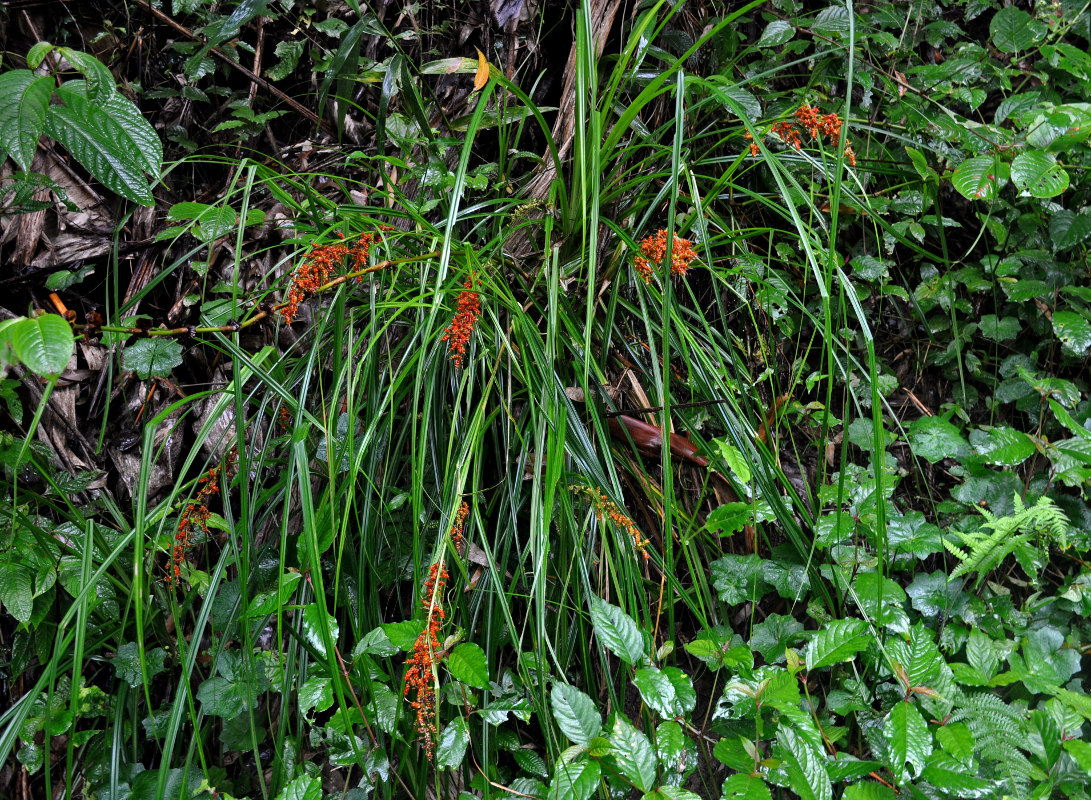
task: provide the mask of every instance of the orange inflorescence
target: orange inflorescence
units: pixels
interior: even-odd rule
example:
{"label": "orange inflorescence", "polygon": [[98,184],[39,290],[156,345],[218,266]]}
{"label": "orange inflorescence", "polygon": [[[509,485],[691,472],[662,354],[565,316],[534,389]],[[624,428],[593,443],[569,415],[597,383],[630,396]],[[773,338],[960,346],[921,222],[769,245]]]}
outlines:
{"label": "orange inflorescence", "polygon": [[600,490],[590,489],[588,491],[597,515],[600,520],[607,519],[615,525],[625,530],[634,541],[634,550],[642,555],[645,560],[649,560],[649,555],[647,551],[648,542],[630,517],[622,512],[618,506],[614,503]]}
{"label": "orange inflorescence", "polygon": [[451,359],[458,368],[462,366],[465,358],[468,342],[480,316],[480,298],[478,293],[473,290],[473,275],[472,272],[464,284],[465,289],[459,295],[457,302],[457,310],[450,324],[445,330],[441,340],[448,342],[448,349]]}
{"label": "orange inflorescence", "polygon": [[[812,140],[826,137],[831,145],[836,145],[840,139],[842,124],[840,117],[834,113],[822,115],[818,108],[805,103],[795,112],[795,121],[798,126],[807,132]],[[801,151],[803,143],[799,129],[789,121],[776,122],[769,131],[778,137],[787,145]],[[844,156],[852,166],[856,166],[855,153],[851,145],[845,144]],[[751,142],[749,146],[751,154],[756,157],[759,153],[759,149],[748,131],[744,137]]]}
{"label": "orange inflorescence", "polygon": [[[181,577],[181,569],[194,532],[199,529],[208,535],[208,521],[212,513],[207,506],[209,499],[221,492],[218,481],[222,466],[218,465],[211,468],[198,479],[198,492],[193,501],[187,504],[180,518],[171,551],[170,561],[165,579],[169,587],[174,588]],[[237,452],[234,448],[228,455],[227,462],[229,471],[236,458]]]}
{"label": "orange inflorescence", "polygon": [[[646,284],[650,283],[655,266],[661,263],[665,256],[667,245],[667,233],[666,229],[661,229],[653,235],[646,237],[640,244],[642,255],[634,257],[634,266]],[[671,262],[671,273],[680,277],[685,277],[690,264],[697,257],[691,241],[673,235]]]}
{"label": "orange inflorescence", "polygon": [[[416,714],[416,727],[429,761],[433,757],[436,741],[436,716],[435,669],[444,656],[439,638],[439,634],[445,615],[442,605],[442,598],[449,575],[442,559],[430,566],[429,577],[425,583],[422,599],[422,605],[426,614],[426,624],[416,641],[407,661],[403,692],[405,697],[414,696],[410,703]],[[463,525],[469,509],[466,503],[462,502],[451,525],[450,536],[457,551],[461,553],[463,546]]]}
{"label": "orange inflorescence", "polygon": [[[377,238],[377,234],[368,233],[363,235],[354,243],[350,245],[342,241],[316,247],[310,252],[294,273],[282,313],[287,323],[292,322],[303,300],[317,292],[320,288],[331,280],[344,265],[350,273],[364,269],[367,265],[368,253],[371,245]],[[362,280],[362,276],[357,276],[357,280]]]}

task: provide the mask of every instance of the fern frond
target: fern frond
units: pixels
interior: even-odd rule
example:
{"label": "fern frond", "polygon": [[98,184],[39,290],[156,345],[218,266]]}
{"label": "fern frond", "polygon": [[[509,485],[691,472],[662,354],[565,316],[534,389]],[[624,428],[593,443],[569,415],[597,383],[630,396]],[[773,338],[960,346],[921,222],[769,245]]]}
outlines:
{"label": "fern frond", "polygon": [[1011,554],[1037,536],[1045,539],[1044,546],[1054,543],[1063,548],[1068,545],[1069,520],[1062,510],[1046,497],[1041,497],[1032,507],[1026,507],[1017,494],[1014,499],[1014,514],[1000,518],[985,509],[979,509],[985,521],[981,529],[973,532],[954,531],[968,551],[945,539],[942,544],[961,562],[951,574],[951,578],[977,572],[976,590],[989,572],[998,567]]}

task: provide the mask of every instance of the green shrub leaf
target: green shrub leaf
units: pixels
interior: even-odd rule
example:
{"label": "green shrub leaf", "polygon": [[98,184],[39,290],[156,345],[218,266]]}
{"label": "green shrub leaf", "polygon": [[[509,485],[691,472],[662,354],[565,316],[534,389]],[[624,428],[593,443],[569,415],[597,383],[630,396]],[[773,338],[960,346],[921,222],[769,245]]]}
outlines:
{"label": "green shrub leaf", "polygon": [[658,760],[654,750],[646,735],[636,728],[623,717],[619,715],[615,720],[613,729],[609,737],[618,766],[622,774],[640,791],[647,792],[653,787],[656,781]]}
{"label": "green shrub leaf", "polygon": [[1000,188],[1007,181],[1008,167],[997,156],[977,156],[965,160],[957,166],[951,178],[952,184],[961,195],[968,199],[992,200],[996,197]]}
{"label": "green shrub leaf", "polygon": [[636,670],[633,680],[639,691],[644,702],[661,717],[674,718],[687,714],[695,708],[696,696],[691,680],[680,668],[667,666],[661,669],[654,667],[643,667]]}
{"label": "green shrub leaf", "polygon": [[1082,357],[1091,349],[1091,324],[1085,316],[1074,311],[1063,310],[1054,312],[1052,322],[1054,332],[1066,350],[1075,355]]}
{"label": "green shrub leaf", "polygon": [[574,762],[558,761],[547,796],[548,800],[588,800],[598,787],[601,776],[601,768],[598,762],[584,758]]}
{"label": "green shrub leaf", "polygon": [[175,340],[160,336],[156,336],[138,340],[127,347],[123,354],[123,369],[135,371],[140,378],[145,380],[152,376],[165,377],[176,367],[182,363],[182,345]]}
{"label": "green shrub leaf", "polygon": [[1025,192],[1036,198],[1051,198],[1063,192],[1069,187],[1069,176],[1066,170],[1057,163],[1055,156],[1049,153],[1035,150],[1018,154],[1011,164],[1011,180],[1021,192]]}
{"label": "green shrub leaf", "polygon": [[555,682],[551,692],[551,702],[554,719],[561,730],[570,741],[585,747],[589,745],[592,739],[599,735],[602,729],[602,721],[594,701],[588,696],[568,683]]}
{"label": "green shrub leaf", "polygon": [[458,715],[443,730],[438,739],[435,756],[437,769],[454,768],[460,766],[464,758],[469,742],[469,733],[467,721],[464,717]]}
{"label": "green shrub leaf", "polygon": [[634,665],[643,661],[645,657],[646,649],[643,635],[634,620],[620,608],[610,604],[598,597],[592,597],[591,602],[591,617],[595,632],[603,645],[629,665]]}
{"label": "green shrub leaf", "polygon": [[960,432],[959,428],[943,417],[928,416],[915,420],[909,425],[909,440],[914,454],[934,464],[946,458],[960,458],[970,453],[969,445]]}
{"label": "green shrub leaf", "polygon": [[1091,214],[1077,214],[1067,209],[1057,210],[1051,217],[1049,227],[1050,237],[1055,251],[1060,251],[1066,249],[1082,242],[1091,234]]}
{"label": "green shrub leaf", "polygon": [[773,800],[768,787],[761,777],[740,772],[729,777],[723,784],[721,796],[721,800]]}
{"label": "green shrub leaf", "polygon": [[29,70],[12,70],[0,75],[0,152],[5,150],[22,170],[28,171],[44,128],[50,99],[53,92],[54,82],[51,78],[37,76]]}
{"label": "green shrub leaf", "polygon": [[1009,6],[997,11],[990,23],[990,34],[997,49],[1003,52],[1012,53],[1028,49],[1045,36],[1047,30],[1044,24],[1036,20],[1027,12],[1015,6]]}
{"label": "green shrub leaf", "polygon": [[321,800],[322,794],[321,780],[313,775],[301,774],[286,785],[277,796],[275,800]]}
{"label": "green shrub leaf", "polygon": [[841,619],[833,620],[815,634],[808,646],[806,654],[806,666],[809,671],[851,659],[858,652],[868,645],[868,626],[862,619]]}
{"label": "green shrub leaf", "polygon": [[68,322],[57,314],[47,314],[20,320],[10,328],[11,341],[15,356],[32,372],[45,376],[56,376],[66,368],[73,354],[75,341],[72,329]]}
{"label": "green shrub leaf", "polygon": [[782,760],[788,775],[790,788],[803,800],[832,800],[833,794],[831,781],[825,767],[825,760],[821,753],[805,740],[798,736],[793,730],[782,723],[778,726],[776,751]]}
{"label": "green shrub leaf", "polygon": [[[932,750],[932,741],[925,721],[916,707],[907,701],[900,701],[893,707],[884,724],[883,732],[888,742],[888,764],[900,783],[907,782],[921,773]],[[912,769],[906,768],[907,762]]]}
{"label": "green shrub leaf", "polygon": [[30,621],[34,603],[34,597],[32,587],[34,572],[27,567],[16,563],[0,563],[0,604],[19,622],[25,624]]}
{"label": "green shrub leaf", "polygon": [[767,25],[757,43],[757,47],[762,48],[773,47],[781,45],[787,42],[793,38],[795,33],[795,29],[789,22],[782,20],[774,20]]}
{"label": "green shrub leaf", "polygon": [[481,647],[473,643],[463,643],[454,648],[449,655],[447,661],[448,668],[454,678],[477,688],[486,689],[489,684],[489,675],[486,656]]}

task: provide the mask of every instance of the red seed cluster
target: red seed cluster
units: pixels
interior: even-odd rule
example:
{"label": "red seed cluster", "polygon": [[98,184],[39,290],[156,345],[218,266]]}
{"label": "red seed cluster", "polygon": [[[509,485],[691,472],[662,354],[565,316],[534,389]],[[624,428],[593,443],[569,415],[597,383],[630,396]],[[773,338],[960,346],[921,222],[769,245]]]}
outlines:
{"label": "red seed cluster", "polygon": [[641,554],[645,560],[649,560],[649,555],[647,551],[648,542],[631,518],[622,512],[618,506],[610,500],[601,490],[592,489],[587,490],[599,521],[606,519],[615,525],[625,530],[633,540],[635,552]]}
{"label": "red seed cluster", "polygon": [[[298,311],[299,305],[308,297],[314,294],[344,267],[349,272],[355,272],[367,267],[368,252],[371,244],[378,238],[377,234],[370,233],[362,235],[355,243],[350,245],[342,241],[315,247],[298,267],[293,275],[282,313],[287,324],[291,323]],[[362,276],[358,276],[357,280],[362,280]]]}
{"label": "red seed cluster", "polygon": [[[436,716],[435,669],[444,657],[439,634],[445,615],[442,605],[442,598],[449,575],[442,559],[431,565],[428,579],[425,583],[422,599],[422,605],[426,614],[426,625],[418,637],[408,658],[403,690],[404,697],[414,696],[410,703],[416,714],[415,726],[427,756],[432,761],[436,743]],[[463,536],[463,524],[469,510],[466,502],[462,502],[451,525],[450,536],[457,551],[461,553],[464,545]]]}
{"label": "red seed cluster", "polygon": [[[167,568],[166,583],[171,588],[175,587],[181,576],[181,569],[193,535],[198,529],[208,535],[208,521],[211,515],[207,502],[220,492],[219,479],[222,466],[216,465],[203,474],[198,480],[198,492],[193,501],[187,504],[180,517],[171,552],[170,562]],[[228,454],[227,463],[229,472],[236,459],[238,450],[234,449]]]}
{"label": "red seed cluster", "polygon": [[[653,235],[646,237],[640,244],[642,255],[636,256],[634,260],[634,267],[646,284],[650,283],[655,267],[661,263],[665,256],[667,244],[667,233],[666,229],[661,229]],[[685,277],[690,264],[697,257],[691,241],[673,235],[672,249],[670,270],[672,274],[681,277]]]}
{"label": "red seed cluster", "polygon": [[[776,122],[769,131],[778,137],[787,145],[801,151],[803,144],[801,134],[796,125],[808,132],[812,140],[826,137],[831,145],[837,145],[841,134],[842,121],[836,113],[822,115],[818,108],[805,103],[795,112],[795,124],[787,121]],[[756,157],[761,152],[748,130],[744,136],[750,143],[749,147],[751,154]],[[845,144],[844,155],[851,165],[856,166],[855,153],[851,145]]]}
{"label": "red seed cluster", "polygon": [[445,330],[441,340],[448,342],[448,350],[450,358],[458,369],[463,365],[469,340],[480,316],[480,298],[478,293],[473,290],[473,275],[472,272],[464,284],[464,290],[459,295],[457,302],[457,310],[450,324]]}

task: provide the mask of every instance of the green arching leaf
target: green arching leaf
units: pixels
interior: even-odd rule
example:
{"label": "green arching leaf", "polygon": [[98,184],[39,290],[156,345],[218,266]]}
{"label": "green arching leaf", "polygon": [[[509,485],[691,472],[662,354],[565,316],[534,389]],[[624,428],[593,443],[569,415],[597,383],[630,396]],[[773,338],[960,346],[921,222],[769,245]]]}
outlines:
{"label": "green arching leaf", "polygon": [[727,554],[716,560],[709,566],[713,577],[713,585],[717,590],[722,601],[730,605],[734,605],[751,600],[758,600],[766,594],[770,587],[762,578],[762,569],[761,560],[755,553],[743,554]]}
{"label": "green arching leaf", "polygon": [[806,665],[808,671],[851,659],[855,654],[867,646],[869,639],[867,623],[860,619],[840,619],[830,621],[811,639],[806,652]]}
{"label": "green arching leaf", "polygon": [[1002,185],[1006,182],[1009,171],[1007,165],[995,156],[976,156],[965,160],[958,165],[951,177],[952,186],[964,197],[971,200],[977,199],[988,200],[994,199]]}
{"label": "green arching leaf", "polygon": [[752,475],[749,463],[740,450],[723,439],[716,439],[713,443],[718,452],[740,483],[744,484],[749,483]]}
{"label": "green arching leaf", "polygon": [[997,788],[996,783],[980,777],[969,770],[962,764],[943,751],[936,751],[929,759],[920,777],[937,788],[960,798],[971,798],[992,797]]}
{"label": "green arching leaf", "polygon": [[974,431],[971,436],[971,441],[977,454],[988,464],[1007,466],[1014,466],[1020,464],[1036,452],[1033,440],[1027,434],[1010,427],[1001,426],[993,428],[986,432]]}
{"label": "green arching leaf", "polygon": [[469,733],[467,721],[464,717],[458,716],[445,726],[437,741],[435,757],[436,767],[440,769],[447,768],[456,768],[461,765],[464,759],[469,742]]}
{"label": "green arching leaf", "polygon": [[157,336],[138,340],[125,348],[123,355],[123,369],[135,371],[140,378],[145,380],[152,376],[165,377],[176,367],[182,363],[182,345],[176,341],[162,336]]}
{"label": "green arching leaf", "polygon": [[75,158],[108,188],[126,198],[150,206],[154,201],[143,172],[158,178],[162,160],[162,146],[157,134],[132,103],[116,93],[99,104],[88,98],[88,89],[84,81],[71,81],[58,88],[57,93],[65,105],[50,105],[46,120],[46,131],[69,150]]}
{"label": "green arching leaf", "polygon": [[11,342],[15,356],[31,371],[42,376],[56,376],[66,368],[74,352],[75,341],[72,329],[68,322],[57,314],[45,314],[40,316],[19,320],[10,330]]}
{"label": "green arching leaf", "polygon": [[597,597],[591,597],[591,617],[596,635],[603,645],[629,665],[634,665],[645,661],[646,649],[643,635],[634,620],[621,609]]}
{"label": "green arching leaf", "polygon": [[371,689],[373,697],[371,702],[367,707],[369,716],[381,730],[389,734],[396,730],[403,694],[395,691],[385,684],[373,681]]}
{"label": "green arching leaf", "polygon": [[696,703],[696,694],[689,676],[676,667],[643,667],[636,670],[633,680],[646,704],[661,717],[672,718],[683,716],[694,710]]}
{"label": "green arching leaf", "polygon": [[946,458],[960,458],[970,453],[969,445],[960,432],[959,428],[943,417],[927,416],[913,421],[909,427],[909,440],[914,454],[934,464]]}
{"label": "green arching leaf", "polygon": [[[920,774],[932,752],[932,741],[925,721],[915,706],[906,700],[895,704],[884,724],[883,731],[888,743],[888,764],[900,783],[905,783]],[[907,770],[907,763],[911,766]]]}
{"label": "green arching leaf", "polygon": [[489,675],[486,656],[481,647],[473,643],[463,643],[453,649],[447,659],[447,666],[454,678],[477,688],[486,689],[489,684]]}
{"label": "green arching leaf", "polygon": [[[112,663],[118,676],[132,687],[140,686],[144,680],[141,668],[138,642],[130,642],[119,647]],[[145,663],[148,681],[165,670],[167,654],[163,648],[155,648],[145,652]]]}
{"label": "green arching leaf", "polygon": [[958,761],[969,764],[972,760],[976,744],[973,734],[965,723],[956,722],[941,726],[935,731],[936,739],[942,750]]}
{"label": "green arching leaf", "polygon": [[795,28],[788,22],[784,20],[774,20],[767,25],[758,41],[756,46],[760,48],[773,47],[784,44],[793,38],[795,34]]}
{"label": "green arching leaf", "polygon": [[643,792],[651,790],[656,782],[658,761],[655,751],[645,734],[637,729],[622,716],[618,715],[615,720],[613,729],[608,737],[613,747],[612,751],[621,772],[636,788]]}
{"label": "green arching leaf", "polygon": [[898,795],[895,794],[893,789],[877,782],[866,780],[846,786],[843,796],[843,800],[897,800]]}
{"label": "green arching leaf", "polygon": [[33,571],[29,568],[20,564],[8,562],[0,562],[0,603],[12,617],[22,624],[28,623],[31,618],[34,603],[33,586]]}
{"label": "green arching leaf", "polygon": [[832,800],[833,796],[832,784],[825,766],[825,760],[822,754],[806,741],[798,736],[793,730],[782,723],[777,727],[777,742],[775,750],[782,760],[788,775],[790,788],[803,800]]}
{"label": "green arching leaf", "polygon": [[601,776],[601,768],[599,762],[585,758],[574,761],[558,761],[549,789],[548,800],[588,800],[598,787]]}
{"label": "green arching leaf", "polygon": [[113,75],[107,67],[95,57],[87,53],[67,47],[60,46],[55,49],[66,61],[85,77],[88,95],[93,102],[102,104],[107,102],[116,91]]}
{"label": "green arching leaf", "polygon": [[321,800],[322,794],[322,786],[320,778],[307,774],[302,774],[285,785],[275,800]]}
{"label": "green arching leaf", "polygon": [[49,102],[53,92],[54,82],[51,78],[37,76],[28,70],[12,70],[0,75],[0,153],[6,150],[22,171],[28,171],[41,136],[44,131]]}
{"label": "green arching leaf", "polygon": [[1079,357],[1083,357],[1091,347],[1091,323],[1084,315],[1074,311],[1062,310],[1054,312],[1052,322],[1054,332],[1066,350]]}
{"label": "green arching leaf", "polygon": [[332,680],[326,676],[312,676],[299,688],[297,699],[299,711],[306,718],[313,719],[314,713],[320,713],[326,711],[332,706],[334,701],[332,685]]}
{"label": "green arching leaf", "polygon": [[1015,6],[1008,6],[999,10],[993,17],[990,23],[990,35],[998,50],[1007,53],[1013,53],[1026,50],[1042,39],[1047,33],[1046,26],[1032,17],[1029,13]]}
{"label": "green arching leaf", "polygon": [[1062,193],[1068,188],[1070,179],[1066,170],[1057,163],[1054,155],[1040,151],[1033,150],[1017,154],[1011,165],[1011,180],[1021,192],[1025,192],[1036,198],[1050,198]]}
{"label": "green arching leaf", "polygon": [[663,785],[657,789],[642,796],[641,800],[701,800],[700,796],[690,791],[674,785]]}
{"label": "green arching leaf", "polygon": [[278,583],[278,588],[274,591],[259,593],[252,598],[246,613],[246,618],[251,619],[272,614],[287,604],[295,590],[296,585],[302,578],[302,574],[298,572],[286,572],[281,574]]}
{"label": "green arching leaf", "polygon": [[330,639],[335,645],[339,636],[339,628],[336,618],[327,612],[323,621],[323,613],[318,603],[311,603],[304,607],[302,613],[303,635],[306,640],[315,650],[332,658],[333,654],[327,652],[327,647],[323,633],[323,628],[328,626]]}
{"label": "green arching leaf", "polygon": [[551,691],[551,703],[555,722],[568,739],[576,744],[586,747],[602,731],[602,721],[594,701],[580,690],[566,683],[555,682]]}
{"label": "green arching leaf", "polygon": [[1050,217],[1049,230],[1055,253],[1081,243],[1091,234],[1091,214],[1077,214],[1067,209],[1059,209]]}
{"label": "green arching leaf", "polygon": [[722,787],[721,800],[772,800],[772,796],[767,785],[760,776],[747,774],[740,772],[730,776],[724,783]]}

